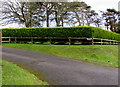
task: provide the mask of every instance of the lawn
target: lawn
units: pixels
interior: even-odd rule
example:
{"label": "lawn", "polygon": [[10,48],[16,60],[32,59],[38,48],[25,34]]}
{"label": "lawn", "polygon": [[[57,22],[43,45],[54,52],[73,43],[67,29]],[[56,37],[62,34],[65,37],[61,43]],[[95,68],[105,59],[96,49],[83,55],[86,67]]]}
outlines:
{"label": "lawn", "polygon": [[0,60],[0,87],[2,86],[2,62]]}
{"label": "lawn", "polygon": [[114,67],[118,67],[118,45],[46,45],[30,44],[3,44],[3,47],[8,47],[22,49],[31,51],[44,53],[49,54],[50,54],[62,57],[67,58],[83,61],[85,62],[94,64],[104,66]]}
{"label": "lawn", "polygon": [[35,75],[31,73],[24,69],[23,69],[15,64],[12,63],[4,60],[0,60],[0,63],[2,67],[2,85],[48,85],[48,83],[38,79]]}

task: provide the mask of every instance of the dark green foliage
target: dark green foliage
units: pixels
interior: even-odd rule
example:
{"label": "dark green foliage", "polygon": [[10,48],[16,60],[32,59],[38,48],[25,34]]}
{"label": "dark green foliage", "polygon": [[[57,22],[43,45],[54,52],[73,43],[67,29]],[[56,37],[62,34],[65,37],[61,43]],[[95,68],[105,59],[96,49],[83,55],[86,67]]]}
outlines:
{"label": "dark green foliage", "polygon": [[120,34],[120,27],[119,29],[115,31],[115,32]]}
{"label": "dark green foliage", "polygon": [[118,34],[108,31],[95,27],[86,26],[83,26],[79,27],[50,27],[46,28],[42,27],[32,28],[18,28],[20,29],[14,28],[16,29],[7,28],[2,30],[3,36],[4,37],[89,37],[100,38],[107,39],[120,40],[120,34]]}
{"label": "dark green foliage", "polygon": [[3,36],[4,37],[9,37],[7,36],[14,37],[91,37],[92,33],[91,32],[91,27],[58,27],[46,28],[40,27],[38,28],[22,28],[16,29],[18,28],[14,29],[10,29],[6,28],[8,29],[4,29],[2,30]]}

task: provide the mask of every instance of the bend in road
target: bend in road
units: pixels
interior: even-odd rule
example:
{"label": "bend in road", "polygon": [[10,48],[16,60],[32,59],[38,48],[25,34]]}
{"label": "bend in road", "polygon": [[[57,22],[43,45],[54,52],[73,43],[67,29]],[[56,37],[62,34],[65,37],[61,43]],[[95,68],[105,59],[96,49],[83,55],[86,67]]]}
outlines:
{"label": "bend in road", "polygon": [[118,83],[118,69],[116,68],[104,67],[92,65],[86,64],[85,63],[80,61],[63,58],[51,55],[40,53],[30,51],[20,50],[21,49],[8,48],[2,47],[2,58],[6,60],[10,61],[25,67],[40,74],[42,73],[45,77],[44,79],[49,83],[53,85],[88,85],[117,85]]}

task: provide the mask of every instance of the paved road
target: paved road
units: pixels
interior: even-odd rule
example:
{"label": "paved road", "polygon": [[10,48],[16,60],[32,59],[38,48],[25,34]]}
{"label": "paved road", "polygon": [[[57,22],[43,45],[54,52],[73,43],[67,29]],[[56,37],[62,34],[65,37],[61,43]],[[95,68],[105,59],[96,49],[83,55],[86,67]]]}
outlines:
{"label": "paved road", "polygon": [[38,72],[39,75],[50,83],[50,84],[55,85],[117,85],[118,83],[118,70],[117,68],[113,68],[103,67],[87,64],[83,62],[75,60],[67,59],[51,55],[49,55],[41,53],[34,52],[17,49],[9,48],[2,48],[2,58],[15,63],[21,65],[30,70],[34,70],[32,71]]}

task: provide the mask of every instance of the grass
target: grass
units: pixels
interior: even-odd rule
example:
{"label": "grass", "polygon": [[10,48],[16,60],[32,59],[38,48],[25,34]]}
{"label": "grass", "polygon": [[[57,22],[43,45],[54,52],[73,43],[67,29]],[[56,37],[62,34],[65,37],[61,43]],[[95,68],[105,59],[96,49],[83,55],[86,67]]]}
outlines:
{"label": "grass", "polygon": [[90,63],[99,65],[104,66],[114,67],[118,67],[118,46],[116,45],[45,45],[29,44],[3,44],[4,47],[8,47],[22,49],[32,51],[44,53],[50,54],[62,57],[67,58],[83,61]]}
{"label": "grass", "polygon": [[15,64],[12,63],[4,60],[0,60],[1,63],[2,61],[1,65],[2,63],[2,85],[48,85],[48,83],[46,82],[44,82],[38,79],[36,76],[29,72],[23,69]]}
{"label": "grass", "polygon": [[2,87],[2,62],[0,60],[0,87]]}

